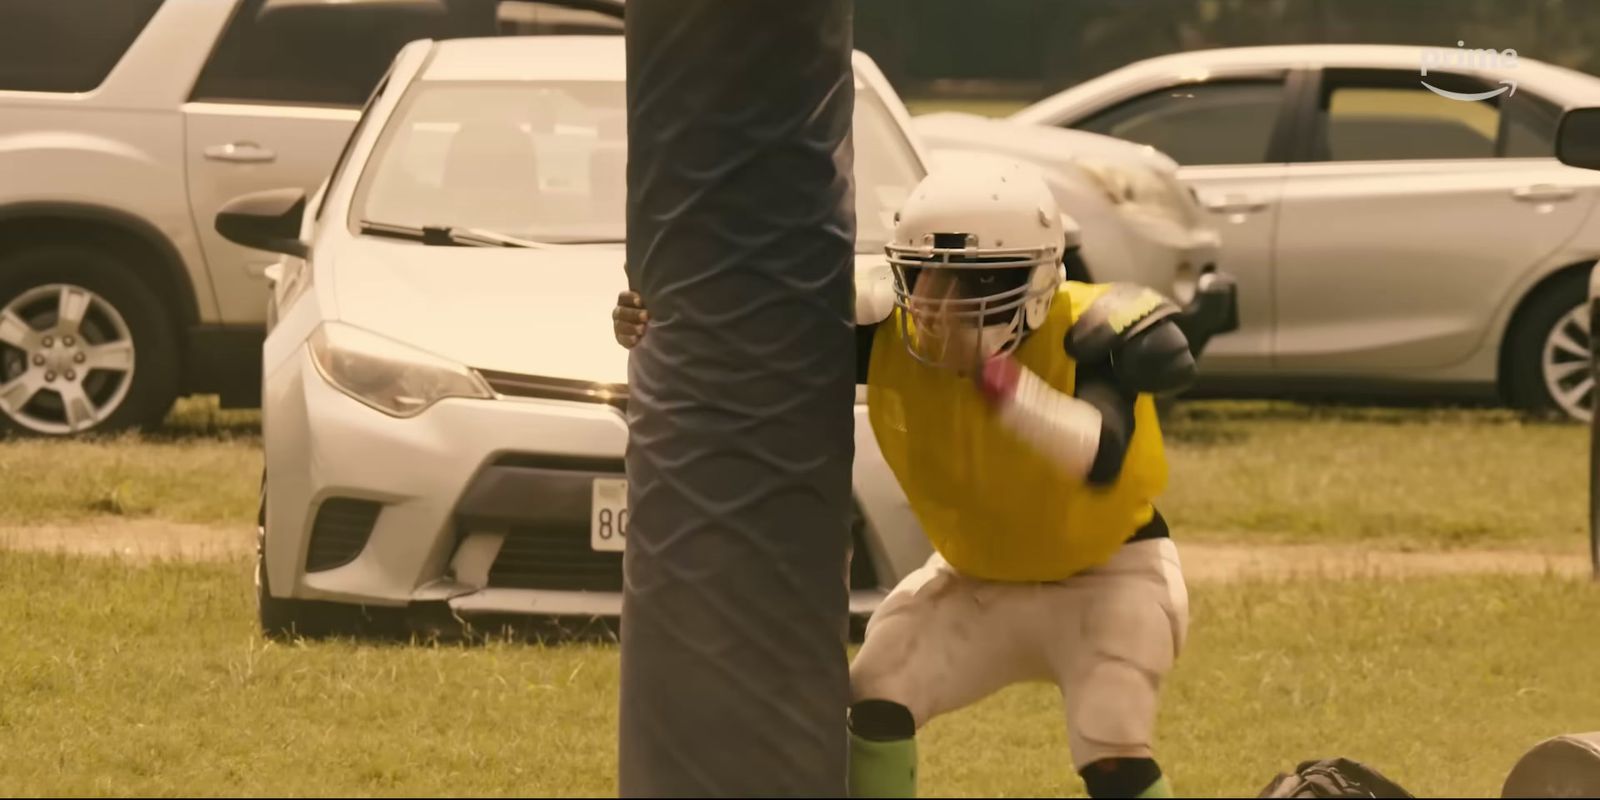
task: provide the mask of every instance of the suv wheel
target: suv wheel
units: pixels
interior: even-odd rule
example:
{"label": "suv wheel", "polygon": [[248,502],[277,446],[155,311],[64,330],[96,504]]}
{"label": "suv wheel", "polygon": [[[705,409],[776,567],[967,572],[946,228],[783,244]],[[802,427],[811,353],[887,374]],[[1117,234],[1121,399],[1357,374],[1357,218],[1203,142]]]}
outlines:
{"label": "suv wheel", "polygon": [[52,245],[33,248],[0,257],[0,432],[57,436],[157,425],[165,418],[177,395],[179,371],[177,339],[158,299],[118,257],[94,248],[75,245]]}

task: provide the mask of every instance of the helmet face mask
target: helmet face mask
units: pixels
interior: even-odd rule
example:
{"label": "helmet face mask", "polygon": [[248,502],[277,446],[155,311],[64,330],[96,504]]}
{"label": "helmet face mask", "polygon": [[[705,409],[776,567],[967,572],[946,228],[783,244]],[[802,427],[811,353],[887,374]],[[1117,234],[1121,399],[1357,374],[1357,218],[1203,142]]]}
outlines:
{"label": "helmet face mask", "polygon": [[1063,276],[1061,263],[1065,221],[1040,173],[1018,162],[992,161],[971,169],[932,173],[919,185],[897,217],[894,240],[885,248],[895,281],[896,303],[903,341],[911,355],[925,364],[964,373],[978,369],[989,357],[1014,351],[1029,332],[1043,324]]}
{"label": "helmet face mask", "polygon": [[1033,323],[1042,322],[1043,314],[1031,315],[1029,311],[1047,305],[1056,288],[1054,281],[1040,280],[1037,273],[1051,271],[1047,265],[999,265],[989,262],[969,263],[960,261],[907,263],[893,263],[902,337],[913,356],[924,363],[961,372],[977,369],[988,358],[1013,351],[1033,326],[1029,325],[1029,316],[1037,316]]}

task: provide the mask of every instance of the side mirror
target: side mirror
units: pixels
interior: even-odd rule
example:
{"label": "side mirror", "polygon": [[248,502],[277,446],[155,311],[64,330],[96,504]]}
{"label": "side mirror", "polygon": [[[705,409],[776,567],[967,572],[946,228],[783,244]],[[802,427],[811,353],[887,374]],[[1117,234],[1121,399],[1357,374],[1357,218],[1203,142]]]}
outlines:
{"label": "side mirror", "polygon": [[1600,170],[1600,107],[1574,108],[1563,115],[1558,127],[1556,139],[1556,156],[1562,164],[1586,169]]}
{"label": "side mirror", "polygon": [[218,213],[215,222],[216,231],[230,241],[243,246],[303,258],[307,257],[310,251],[308,245],[299,238],[302,219],[307,205],[306,194],[301,188],[272,190],[245,195],[228,202]]}

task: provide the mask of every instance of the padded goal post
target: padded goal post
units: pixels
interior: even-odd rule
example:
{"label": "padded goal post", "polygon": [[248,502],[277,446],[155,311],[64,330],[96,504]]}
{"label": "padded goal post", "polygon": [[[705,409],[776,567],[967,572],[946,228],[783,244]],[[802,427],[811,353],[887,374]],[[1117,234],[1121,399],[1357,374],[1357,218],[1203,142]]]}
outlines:
{"label": "padded goal post", "polygon": [[626,18],[628,82],[628,279],[651,313],[650,332],[632,352],[630,368],[629,523],[621,633],[619,789],[622,796],[844,796],[847,753],[847,578],[853,449],[854,348],[852,286],[854,248],[852,10],[851,0],[629,0]]}

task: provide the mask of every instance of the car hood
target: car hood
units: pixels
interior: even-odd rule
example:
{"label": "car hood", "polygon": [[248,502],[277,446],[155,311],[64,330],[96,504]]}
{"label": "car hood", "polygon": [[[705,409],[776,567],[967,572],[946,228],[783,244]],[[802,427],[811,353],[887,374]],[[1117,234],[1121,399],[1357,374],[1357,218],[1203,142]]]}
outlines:
{"label": "car hood", "polygon": [[[587,246],[542,250],[509,248],[437,247],[361,238],[336,261],[333,282],[338,319],[473,368],[556,378],[626,384],[628,352],[614,340],[611,315],[619,293],[628,289],[622,246]],[[856,270],[885,263],[882,255],[857,256]]]}
{"label": "car hood", "polygon": [[568,379],[626,383],[627,353],[613,338],[611,316],[619,292],[628,288],[621,246],[588,246],[543,250],[512,248],[435,247],[362,238],[337,262],[333,282],[338,317],[343,321],[473,368]]}
{"label": "car hood", "polygon": [[943,149],[972,149],[1004,153],[1016,157],[1053,161],[1065,158],[1087,158],[1127,165],[1137,165],[1160,172],[1174,172],[1178,165],[1168,155],[1153,147],[1090,132],[1023,123],[959,112],[937,112],[912,118],[912,128],[927,147]]}
{"label": "car hood", "polygon": [[[1131,224],[1142,225],[1139,218],[1151,211],[1158,222],[1151,232],[1179,247],[1208,247],[1216,237],[1193,189],[1180,181],[1177,162],[1156,148],[1099,134],[945,111],[914,118],[913,126],[939,165],[950,164],[970,153],[1019,159],[1056,172],[1058,177],[1097,187],[1111,195]],[[1177,227],[1158,221],[1163,216],[1172,220]]]}

